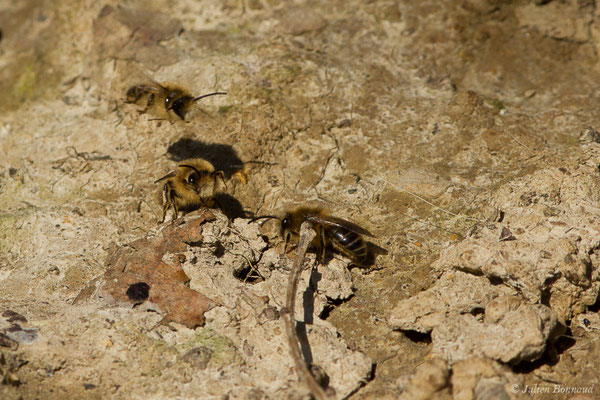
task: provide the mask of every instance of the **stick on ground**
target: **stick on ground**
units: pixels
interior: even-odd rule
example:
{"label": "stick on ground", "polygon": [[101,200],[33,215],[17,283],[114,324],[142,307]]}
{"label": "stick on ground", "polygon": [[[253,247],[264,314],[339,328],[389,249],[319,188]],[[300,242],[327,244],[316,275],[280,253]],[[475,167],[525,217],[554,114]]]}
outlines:
{"label": "stick on ground", "polygon": [[299,341],[296,331],[295,308],[295,302],[298,283],[304,262],[305,255],[310,244],[316,235],[315,230],[310,222],[304,222],[301,226],[299,240],[296,253],[296,257],[290,275],[286,299],[286,312],[281,311],[285,322],[286,332],[290,349],[291,355],[294,361],[298,376],[300,381],[304,382],[311,394],[318,400],[326,400],[331,398],[317,382],[309,370],[300,350]]}

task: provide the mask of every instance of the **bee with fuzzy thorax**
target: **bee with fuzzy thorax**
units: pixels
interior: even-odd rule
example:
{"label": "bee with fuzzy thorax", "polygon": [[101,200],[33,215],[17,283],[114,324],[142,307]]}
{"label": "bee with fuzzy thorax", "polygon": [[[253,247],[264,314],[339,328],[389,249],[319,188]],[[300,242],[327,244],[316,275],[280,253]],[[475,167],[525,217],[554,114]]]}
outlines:
{"label": "bee with fuzzy thorax", "polygon": [[180,211],[190,212],[203,207],[213,208],[218,207],[224,209],[215,197],[219,189],[218,177],[226,187],[223,171],[215,171],[214,165],[204,159],[196,158],[182,161],[175,170],[155,181],[155,183],[165,181],[162,190],[161,202],[163,206],[163,215],[161,223],[165,221],[168,210],[173,208],[173,220],[177,219]]}
{"label": "bee with fuzzy thorax", "polygon": [[170,110],[182,120],[185,121],[185,116],[193,104],[199,100],[211,96],[228,94],[225,92],[215,92],[195,97],[185,88],[176,84],[166,82],[162,84],[146,76],[146,82],[137,84],[132,86],[126,91],[125,103],[143,104],[145,100],[145,109],[139,110],[139,114],[147,112],[150,108],[155,107],[159,114],[166,114],[166,119],[171,120]]}
{"label": "bee with fuzzy thorax", "polygon": [[354,223],[330,215],[322,208],[300,206],[286,213],[282,220],[275,216],[262,216],[254,218],[250,222],[262,219],[274,218],[281,221],[280,233],[285,242],[284,253],[288,252],[287,248],[291,242],[294,246],[299,239],[300,228],[303,222],[311,222],[316,235],[311,244],[311,248],[320,252],[321,260],[325,260],[325,251],[329,248],[351,259],[358,265],[366,265],[369,258],[369,251],[362,235],[374,237],[370,232]]}

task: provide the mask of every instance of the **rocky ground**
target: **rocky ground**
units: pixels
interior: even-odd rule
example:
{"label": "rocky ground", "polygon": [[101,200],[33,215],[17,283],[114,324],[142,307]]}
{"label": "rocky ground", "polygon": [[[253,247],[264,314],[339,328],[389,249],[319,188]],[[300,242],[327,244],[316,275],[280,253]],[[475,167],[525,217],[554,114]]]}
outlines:
{"label": "rocky ground", "polygon": [[[251,215],[280,215],[297,204],[323,205],[333,215],[355,222],[375,234],[372,245],[385,249],[369,268],[351,268],[342,256],[302,273],[296,318],[305,356],[327,375],[323,381],[338,398],[482,398],[592,399],[600,396],[599,237],[600,199],[599,64],[600,12],[593,1],[299,1],[257,0],[205,1],[90,1],[0,0],[0,199],[0,398],[298,398],[307,393],[299,383],[286,344],[282,312],[290,262],[283,252],[276,221],[248,224]],[[225,212],[201,210],[163,225],[159,179],[192,156],[205,158],[225,174],[219,197]],[[185,122],[157,105],[140,114],[141,106],[124,102],[127,88],[148,78],[181,84],[194,95],[226,91],[193,104]]]}

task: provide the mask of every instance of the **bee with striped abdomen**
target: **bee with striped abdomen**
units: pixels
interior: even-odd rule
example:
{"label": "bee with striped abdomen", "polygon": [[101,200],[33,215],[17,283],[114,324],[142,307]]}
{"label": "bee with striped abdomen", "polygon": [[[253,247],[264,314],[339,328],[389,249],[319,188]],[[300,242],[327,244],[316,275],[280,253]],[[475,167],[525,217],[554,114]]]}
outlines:
{"label": "bee with striped abdomen", "polygon": [[[299,238],[299,233],[302,223],[307,221],[311,223],[317,235],[311,243],[311,247],[320,253],[321,260],[325,259],[325,252],[328,248],[349,258],[359,265],[365,265],[370,257],[367,245],[362,236],[363,235],[374,237],[370,232],[354,223],[346,220],[329,215],[323,208],[301,206],[287,212],[281,221],[280,233],[285,242],[285,253],[290,244],[295,245]],[[250,221],[266,218],[280,219],[274,216],[259,216]]]}

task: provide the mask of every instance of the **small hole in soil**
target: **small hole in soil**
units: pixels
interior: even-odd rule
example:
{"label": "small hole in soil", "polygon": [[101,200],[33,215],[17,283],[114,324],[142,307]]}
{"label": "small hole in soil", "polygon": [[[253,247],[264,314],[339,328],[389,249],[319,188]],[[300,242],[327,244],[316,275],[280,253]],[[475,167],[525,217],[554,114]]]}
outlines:
{"label": "small hole in soil", "polygon": [[471,315],[476,316],[481,315],[485,313],[485,309],[481,307],[477,307],[470,311],[470,313]]}
{"label": "small hole in soil", "polygon": [[599,296],[597,298],[596,302],[592,305],[588,307],[588,310],[596,313],[600,311],[600,293]]}
{"label": "small hole in soil", "polygon": [[547,350],[546,351],[543,356],[538,359],[534,361],[525,361],[513,367],[514,372],[521,374],[529,374],[533,372],[539,368],[545,365],[553,366],[557,363],[558,359],[557,355],[555,353],[553,354]]}
{"label": "small hole in soil", "polygon": [[401,331],[407,338],[413,342],[418,343],[430,344],[432,340],[431,337],[431,333],[423,333],[415,331],[407,330],[401,330]]}
{"label": "small hole in soil", "polygon": [[554,347],[559,355],[563,353],[567,350],[575,345],[577,341],[572,335],[572,332],[570,328],[567,328],[564,335],[559,337],[554,344]]}
{"label": "small hole in soil", "polygon": [[504,282],[503,281],[502,279],[498,277],[490,276],[488,279],[491,285],[495,286],[500,285]]}
{"label": "small hole in soil", "polygon": [[216,242],[214,246],[213,255],[217,258],[222,258],[225,253],[225,248],[222,244],[221,242]]}
{"label": "small hole in soil", "polygon": [[149,296],[149,290],[150,288],[148,284],[144,282],[138,282],[130,285],[126,292],[126,294],[130,300],[137,302],[142,302],[146,300]]}
{"label": "small hole in soil", "polygon": [[233,274],[235,278],[245,283],[252,283],[250,284],[261,282],[265,280],[260,274],[254,267],[246,263],[237,269],[235,269]]}

